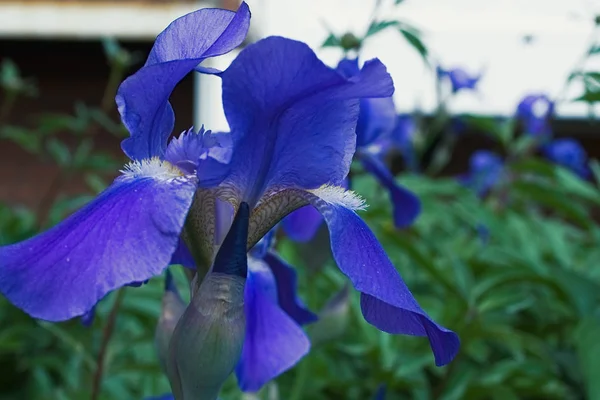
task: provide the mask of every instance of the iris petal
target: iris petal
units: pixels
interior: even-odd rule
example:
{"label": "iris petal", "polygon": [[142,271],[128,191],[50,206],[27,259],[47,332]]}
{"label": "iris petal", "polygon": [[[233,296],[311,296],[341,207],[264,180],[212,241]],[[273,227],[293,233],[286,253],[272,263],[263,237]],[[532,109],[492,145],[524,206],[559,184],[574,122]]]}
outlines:
{"label": "iris petal", "polygon": [[249,274],[245,290],[245,309],[247,322],[246,329],[246,335],[241,358],[236,370],[239,385],[242,390],[253,392],[257,391],[266,383],[294,365],[309,351],[310,344],[306,335],[293,319],[284,312],[275,302],[272,295],[275,283],[269,272],[253,272]]}
{"label": "iris petal", "polygon": [[163,155],[174,124],[174,112],[168,100],[177,83],[204,59],[226,53],[241,44],[248,32],[250,13],[247,5],[243,2],[237,12],[218,9],[202,9],[184,16],[174,21],[158,36],[144,67],[125,80],[118,89],[116,100],[121,118],[132,136],[122,141],[122,149],[132,159],[137,160]]}
{"label": "iris petal", "polygon": [[313,322],[317,320],[317,316],[304,305],[297,295],[297,276],[294,268],[284,261],[276,253],[270,252],[265,255],[265,261],[270,268],[276,282],[278,303],[281,309],[283,310],[299,324],[305,324]]}
{"label": "iris petal", "polygon": [[315,188],[329,182],[339,183],[347,174],[355,147],[355,128],[358,115],[358,99],[365,97],[389,97],[393,92],[393,83],[383,64],[377,60],[367,62],[359,74],[351,78],[346,78],[320,61],[309,47],[303,43],[279,37],[269,37],[245,48],[223,74],[223,102],[226,116],[232,131],[232,137],[237,152],[243,156],[233,157],[231,183],[241,190],[243,198],[253,206],[267,189],[277,187]]}
{"label": "iris petal", "polygon": [[322,212],[330,231],[331,246],[335,261],[343,273],[348,276],[357,290],[361,292],[361,306],[364,317],[367,321],[383,331],[394,334],[403,334],[428,337],[438,366],[448,364],[456,355],[459,348],[459,339],[455,333],[435,323],[420,307],[369,228],[353,211],[341,206],[328,204],[317,200],[314,205]]}
{"label": "iris petal", "polygon": [[360,111],[356,129],[357,135],[357,147],[364,147],[375,142],[380,137],[391,134],[395,128],[396,120],[396,112],[394,102],[391,96],[386,98],[362,99],[360,102]]}
{"label": "iris petal", "polygon": [[170,265],[175,265],[173,264],[181,265],[187,268],[194,269],[196,268],[195,262],[192,255],[184,241],[180,239],[176,248],[171,258]]}
{"label": "iris petal", "polygon": [[419,199],[415,194],[399,185],[395,181],[394,177],[384,164],[376,157],[367,153],[361,153],[361,160],[366,170],[373,174],[388,190],[392,199],[393,207],[394,223],[397,228],[405,228],[411,225],[419,215],[421,210],[421,204]]}
{"label": "iris petal", "polygon": [[0,248],[0,291],[13,303],[34,317],[53,321],[64,320],[86,313],[109,292],[126,284],[144,281],[162,272],[168,265],[179,239],[179,235],[196,189],[195,184],[182,178],[168,180],[147,178],[118,179],[92,202],[55,227],[26,241]]}
{"label": "iris petal", "polygon": [[298,209],[290,214],[282,220],[282,225],[285,232],[289,238],[297,242],[308,242],[314,237],[318,229],[321,225],[323,221],[321,214],[312,206],[308,205]]}

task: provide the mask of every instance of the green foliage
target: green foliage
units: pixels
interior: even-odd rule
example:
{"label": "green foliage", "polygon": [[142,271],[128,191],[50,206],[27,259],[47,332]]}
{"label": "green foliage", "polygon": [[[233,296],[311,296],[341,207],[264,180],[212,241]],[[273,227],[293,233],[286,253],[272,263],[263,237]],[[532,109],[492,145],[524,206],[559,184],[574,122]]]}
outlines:
{"label": "green foliage", "polygon": [[[383,5],[383,1],[379,0],[375,2],[375,7],[371,21],[366,31],[358,36],[353,33],[349,32],[339,36],[329,30],[329,34],[321,46],[324,48],[328,47],[339,48],[346,53],[352,51],[359,51],[367,39],[376,35],[390,28],[394,28],[407,43],[415,50],[416,50],[426,63],[428,63],[428,50],[422,38],[422,33],[413,26],[405,22],[399,20],[379,19],[375,16],[386,13],[381,11]],[[393,7],[401,4],[403,0],[394,0]]]}

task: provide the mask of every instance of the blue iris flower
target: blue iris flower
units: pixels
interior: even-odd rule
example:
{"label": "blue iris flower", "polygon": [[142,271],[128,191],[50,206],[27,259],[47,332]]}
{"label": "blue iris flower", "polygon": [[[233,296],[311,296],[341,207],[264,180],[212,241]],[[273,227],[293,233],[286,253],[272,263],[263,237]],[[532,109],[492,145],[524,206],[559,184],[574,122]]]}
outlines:
{"label": "blue iris flower", "polygon": [[551,136],[552,132],[550,124],[550,120],[554,111],[554,104],[548,96],[544,94],[532,94],[524,97],[517,106],[516,117],[522,124],[525,133],[542,138],[547,138]]}
{"label": "blue iris flower", "polygon": [[[329,229],[334,260],[361,294],[361,307],[366,320],[384,332],[428,337],[438,366],[449,363],[459,350],[458,335],[434,322],[420,307],[369,228],[355,212],[365,207],[362,198],[338,185],[347,176],[357,143],[356,132],[360,98],[389,98],[395,88],[383,64],[376,59],[367,62],[352,78],[324,65],[305,43],[273,36],[246,47],[223,73],[198,67],[199,71],[216,74],[222,81],[222,101],[231,132],[189,131],[169,142],[174,123],[174,112],[168,100],[175,86],[204,59],[226,53],[242,43],[249,27],[250,13],[244,2],[237,12],[217,9],[203,9],[179,18],[159,35],[144,66],[120,85],[117,96],[118,109],[130,135],[121,146],[131,161],[113,183],[89,204],[52,229],[23,242],[0,248],[0,290],[11,302],[34,317],[54,321],[64,320],[86,313],[109,292],[130,283],[145,281],[167,268],[183,237],[200,268],[212,265],[222,232],[228,229],[223,219],[216,218],[215,204],[221,202],[236,210],[242,210],[247,220],[247,246],[249,250],[287,214],[309,204],[322,214]],[[297,334],[297,323],[273,319],[281,308],[274,306],[262,279],[250,275],[246,281],[248,326],[255,324],[256,331],[246,333],[257,342],[257,335],[268,334],[277,326],[278,337],[272,343],[285,347],[285,337]],[[174,335],[192,340],[177,329]]]}
{"label": "blue iris flower", "polygon": [[[389,192],[392,202],[394,223],[397,228],[406,228],[412,224],[421,211],[421,205],[417,196],[405,188],[397,184],[394,177],[385,164],[383,158],[389,150],[394,138],[393,135],[405,135],[413,128],[405,124],[407,120],[402,117],[398,118],[396,112],[393,98],[391,96],[382,98],[363,98],[360,102],[360,111],[356,131],[357,138],[356,147],[356,155],[366,170],[375,176],[379,181]],[[360,71],[357,59],[343,59],[336,69],[350,79],[357,77]],[[401,130],[395,132],[395,128]]]}
{"label": "blue iris flower", "polygon": [[485,150],[479,150],[472,154],[469,163],[469,172],[458,179],[466,186],[472,189],[480,196],[485,196],[494,185],[500,180],[504,168],[502,159],[497,155],[492,152]]}
{"label": "blue iris flower", "polygon": [[562,139],[556,139],[543,146],[542,151],[549,160],[570,170],[581,177],[585,179],[589,177],[591,173],[589,168],[587,165],[587,155],[585,150],[581,144],[575,140],[570,138],[564,138]]}
{"label": "blue iris flower", "polygon": [[456,93],[462,90],[475,90],[477,84],[480,80],[482,76],[481,74],[477,75],[473,75],[469,73],[464,69],[458,67],[449,69],[445,69],[440,66],[437,66],[436,71],[438,79],[441,80],[447,79],[450,81],[452,93]]}

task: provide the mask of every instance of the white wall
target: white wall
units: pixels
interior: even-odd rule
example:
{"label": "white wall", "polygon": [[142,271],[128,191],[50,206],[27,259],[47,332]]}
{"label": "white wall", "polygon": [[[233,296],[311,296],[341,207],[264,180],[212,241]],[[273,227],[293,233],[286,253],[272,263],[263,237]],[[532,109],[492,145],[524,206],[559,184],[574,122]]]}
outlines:
{"label": "white wall", "polygon": [[[512,113],[521,96],[531,92],[546,92],[552,96],[558,96],[562,89],[565,79],[586,48],[586,43],[593,31],[593,14],[600,11],[600,0],[406,0],[399,7],[385,7],[389,12],[381,18],[397,17],[422,29],[431,52],[445,67],[461,66],[474,72],[481,70],[485,72],[476,95],[466,93],[459,95],[451,105],[453,111],[508,115]],[[263,35],[280,35],[302,40],[317,49],[327,35],[325,24],[337,33],[352,31],[359,33],[367,27],[374,0],[247,0],[253,13],[253,27]],[[396,103],[401,110],[409,111],[420,105],[426,110],[433,108],[435,97],[432,73],[425,69],[420,58],[396,32],[389,31],[368,42],[363,53],[366,58],[379,57],[388,67],[396,83]],[[589,109],[583,104],[564,104],[558,107],[559,116],[585,116]],[[342,54],[331,48],[317,51],[325,61],[333,66]],[[224,118],[213,109],[206,119],[207,126],[225,128]],[[217,81],[212,87],[206,89],[212,102],[219,103],[220,96]],[[527,46],[521,38],[526,34],[534,35],[534,41]],[[580,93],[581,88],[573,87],[566,97],[572,98]],[[225,59],[217,62],[224,67],[229,61]]]}

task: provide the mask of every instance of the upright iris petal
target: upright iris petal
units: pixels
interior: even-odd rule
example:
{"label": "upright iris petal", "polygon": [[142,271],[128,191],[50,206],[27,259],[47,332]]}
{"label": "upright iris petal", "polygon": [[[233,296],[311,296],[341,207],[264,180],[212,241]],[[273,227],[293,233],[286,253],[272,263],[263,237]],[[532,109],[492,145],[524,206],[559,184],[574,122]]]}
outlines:
{"label": "upright iris petal", "polygon": [[265,191],[279,187],[317,188],[323,184],[341,182],[348,173],[356,141],[354,131],[358,115],[358,100],[362,97],[390,96],[393,91],[393,85],[383,65],[377,60],[367,62],[359,74],[348,79],[323,64],[309,47],[302,43],[278,37],[270,37],[245,48],[227,70],[222,73],[223,85],[223,102],[227,119],[231,127],[235,149],[232,161],[232,175],[228,180],[240,193],[241,197],[254,205]]}
{"label": "upright iris petal", "polygon": [[204,59],[227,53],[242,43],[249,29],[250,12],[246,3],[242,3],[237,12],[218,9],[203,9],[186,15],[174,21],[157,38],[145,65],[122,83],[118,90],[116,100],[123,123],[129,130],[131,137],[123,141],[122,146],[124,152],[132,159],[142,159],[164,155],[168,138],[174,126],[174,112],[168,100],[177,83],[197,66]]}
{"label": "upright iris petal", "polygon": [[590,171],[587,165],[587,155],[585,150],[580,143],[573,139],[567,138],[562,139],[555,139],[543,147],[543,153],[547,158],[557,164],[564,166],[583,178],[588,178],[590,175]]}

